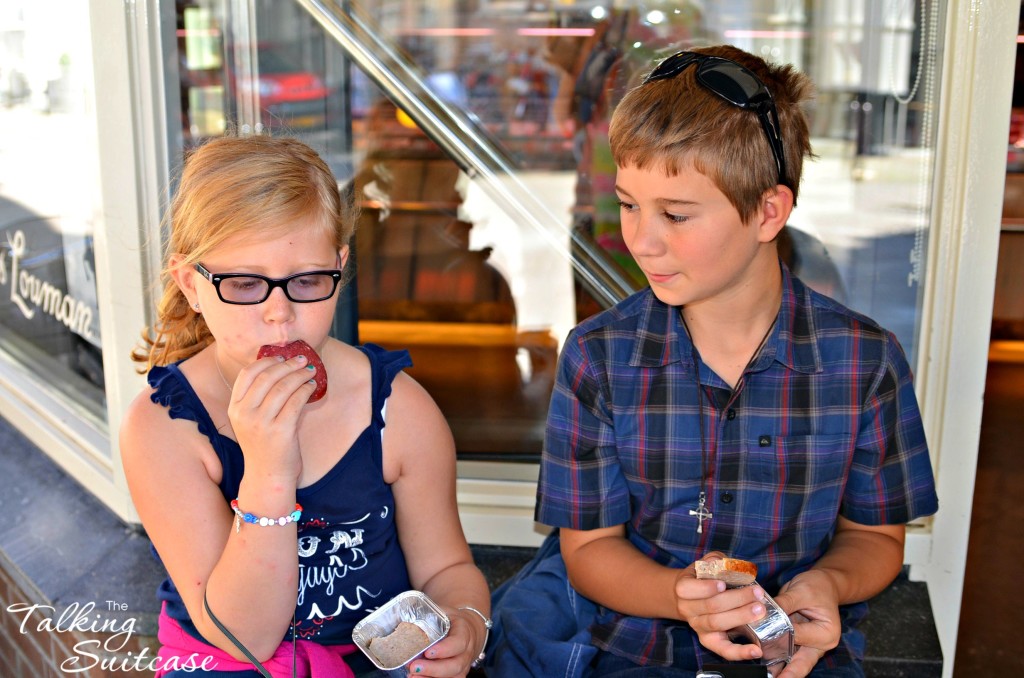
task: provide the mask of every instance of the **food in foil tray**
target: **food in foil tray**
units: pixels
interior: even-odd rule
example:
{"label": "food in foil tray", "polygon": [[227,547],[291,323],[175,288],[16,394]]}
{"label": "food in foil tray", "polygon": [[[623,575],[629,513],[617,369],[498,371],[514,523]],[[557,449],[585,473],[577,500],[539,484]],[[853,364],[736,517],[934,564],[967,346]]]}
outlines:
{"label": "food in foil tray", "polygon": [[414,623],[403,621],[388,635],[370,639],[368,646],[370,650],[380,661],[385,666],[398,666],[403,664],[420,653],[430,644],[430,640],[426,633]]}
{"label": "food in foil tray", "polygon": [[412,590],[399,594],[357,623],[352,632],[353,642],[378,668],[395,676],[406,676],[405,666],[431,646],[445,637],[450,629],[450,620],[441,608],[424,593]]}

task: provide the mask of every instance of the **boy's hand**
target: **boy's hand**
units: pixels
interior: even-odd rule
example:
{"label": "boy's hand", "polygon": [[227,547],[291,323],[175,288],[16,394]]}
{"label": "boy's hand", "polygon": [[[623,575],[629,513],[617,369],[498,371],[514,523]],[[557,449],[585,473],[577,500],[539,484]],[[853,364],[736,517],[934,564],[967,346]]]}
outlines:
{"label": "boy's hand", "polygon": [[[677,575],[675,587],[676,605],[680,619],[686,621],[695,632],[704,647],[729,661],[757,659],[762,655],[760,649],[753,645],[732,643],[726,633],[731,629],[757,620],[765,614],[763,591],[759,586],[749,586],[727,589],[725,583],[717,580],[698,580],[692,564]],[[716,553],[707,556],[722,556]]]}
{"label": "boy's hand", "polygon": [[794,625],[794,641],[797,648],[793,658],[778,678],[802,678],[810,673],[824,654],[838,645],[841,634],[837,593],[832,579],[824,571],[812,569],[800,574],[783,587],[775,599],[778,604],[790,617]]}

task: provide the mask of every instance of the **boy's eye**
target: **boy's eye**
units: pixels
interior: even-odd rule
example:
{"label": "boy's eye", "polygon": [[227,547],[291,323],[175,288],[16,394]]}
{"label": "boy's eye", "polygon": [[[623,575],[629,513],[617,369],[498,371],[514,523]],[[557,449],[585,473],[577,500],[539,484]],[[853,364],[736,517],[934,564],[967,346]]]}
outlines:
{"label": "boy's eye", "polygon": [[628,211],[635,209],[635,205],[622,200],[618,200],[618,204],[620,209]]}
{"label": "boy's eye", "polygon": [[677,215],[666,212],[664,214],[667,220],[672,223],[679,224],[687,222],[689,219],[689,217],[684,215]]}

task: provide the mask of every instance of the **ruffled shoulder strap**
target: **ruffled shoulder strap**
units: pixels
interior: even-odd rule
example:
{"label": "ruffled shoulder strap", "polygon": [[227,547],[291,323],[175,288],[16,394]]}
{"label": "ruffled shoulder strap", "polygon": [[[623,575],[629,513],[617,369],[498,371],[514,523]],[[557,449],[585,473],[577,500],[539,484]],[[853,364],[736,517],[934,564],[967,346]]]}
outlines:
{"label": "ruffled shoulder strap", "polygon": [[183,419],[196,422],[200,432],[209,438],[216,450],[220,448],[217,444],[218,433],[212,419],[186,377],[181,371],[178,362],[165,366],[154,366],[147,375],[148,382],[154,390],[150,397],[153,402],[168,408],[168,414],[173,419]]}
{"label": "ruffled shoulder strap", "polygon": [[372,409],[375,423],[382,428],[385,423],[382,411],[388,398],[391,394],[393,381],[397,374],[413,364],[409,352],[405,350],[388,350],[376,344],[368,343],[359,347],[367,356],[371,364],[372,380]]}

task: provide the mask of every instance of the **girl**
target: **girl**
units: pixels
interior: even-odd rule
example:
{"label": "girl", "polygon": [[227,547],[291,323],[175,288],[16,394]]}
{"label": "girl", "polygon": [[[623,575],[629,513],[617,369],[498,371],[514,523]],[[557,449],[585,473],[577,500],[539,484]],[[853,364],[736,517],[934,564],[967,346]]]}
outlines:
{"label": "girl", "polygon": [[[217,138],[189,156],[170,213],[171,233],[158,319],[134,359],[147,365],[149,386],[129,407],[119,436],[124,469],[137,511],[169,576],[161,590],[159,675],[173,675],[188,657],[203,670],[180,675],[257,676],[240,645],[275,675],[292,675],[294,658],[301,671],[347,676],[374,668],[351,643],[353,624],[404,590],[421,589],[451,617],[451,633],[408,669],[422,676],[463,676],[481,655],[487,634],[489,599],[486,581],[474,564],[460,524],[455,497],[454,441],[440,412],[427,393],[401,370],[411,364],[407,353],[346,345],[328,336],[347,261],[354,220],[347,212],[330,169],[311,148],[293,139],[254,136]],[[328,383],[325,397],[310,403],[316,368],[306,356],[256,358],[262,345],[282,346],[301,338],[321,356]],[[245,514],[269,520],[251,523]]]}

